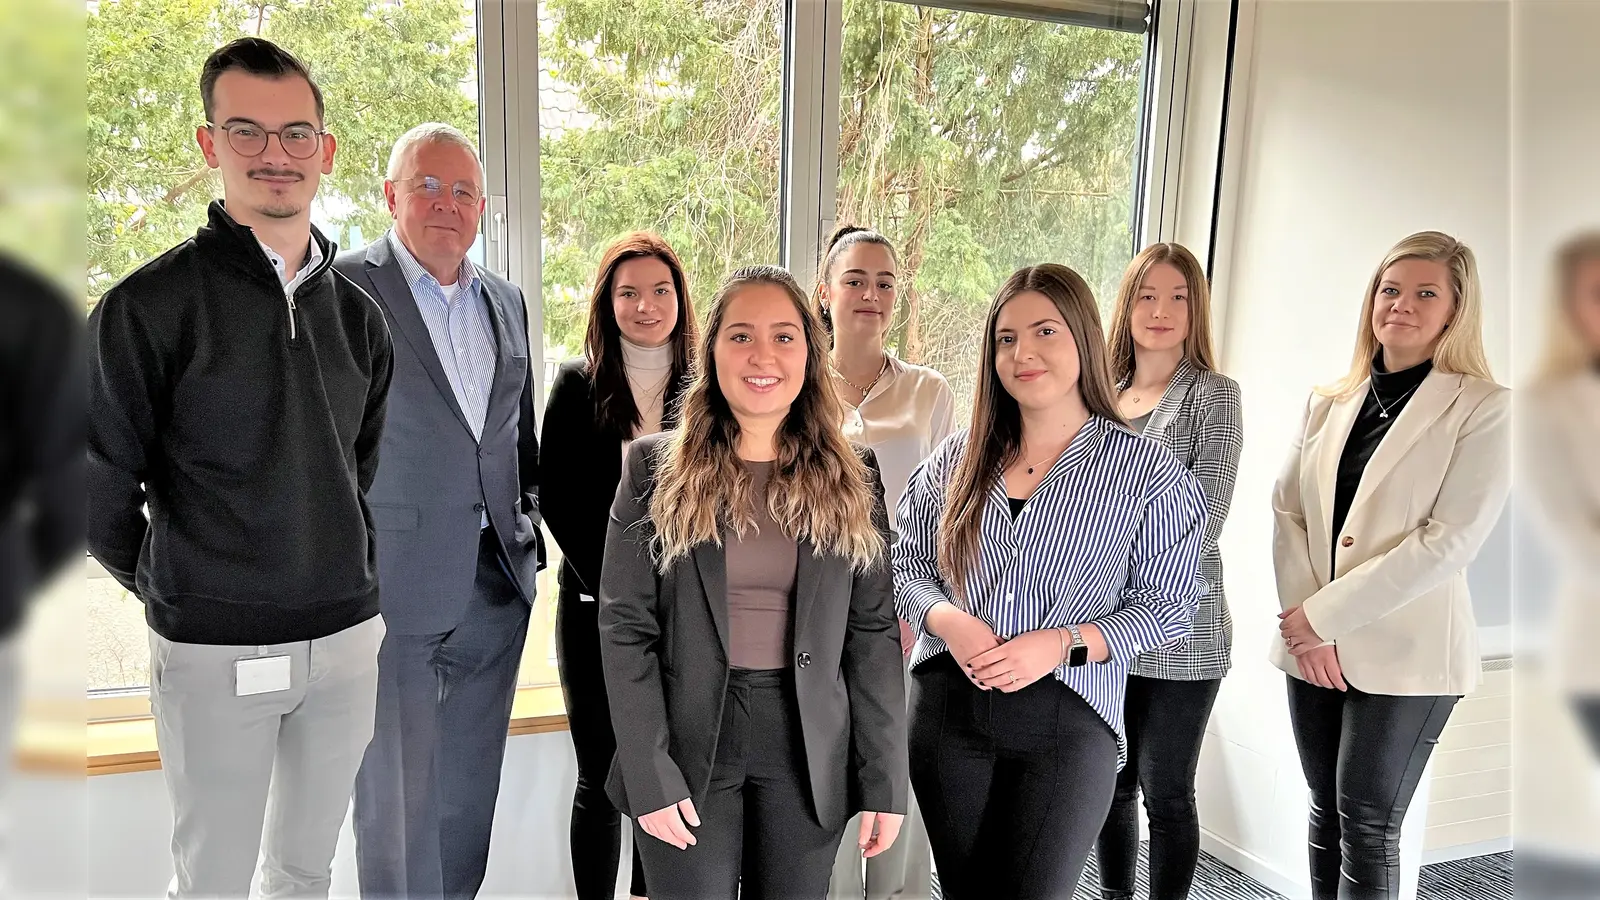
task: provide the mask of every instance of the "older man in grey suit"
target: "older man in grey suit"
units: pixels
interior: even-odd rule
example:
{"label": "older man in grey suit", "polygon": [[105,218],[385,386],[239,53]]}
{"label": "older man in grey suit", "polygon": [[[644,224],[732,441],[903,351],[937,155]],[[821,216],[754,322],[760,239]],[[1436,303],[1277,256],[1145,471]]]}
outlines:
{"label": "older man in grey suit", "polygon": [[377,535],[382,614],[388,631],[381,647],[375,732],[360,769],[354,797],[359,884],[364,897],[472,897],[483,880],[513,696],[541,559],[536,491],[537,453],[526,308],[520,289],[466,260],[485,204],[481,160],[467,137],[447,125],[427,124],[408,131],[392,150],[384,192],[396,224],[370,247],[339,256],[336,266],[379,302],[394,334],[395,364],[377,477],[368,495]]}

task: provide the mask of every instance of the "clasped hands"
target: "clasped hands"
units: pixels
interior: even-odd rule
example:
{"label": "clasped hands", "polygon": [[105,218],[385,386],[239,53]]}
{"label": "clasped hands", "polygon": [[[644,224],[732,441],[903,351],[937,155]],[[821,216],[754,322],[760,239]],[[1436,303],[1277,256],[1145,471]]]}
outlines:
{"label": "clasped hands", "polygon": [[939,603],[928,615],[929,629],[943,640],[969,680],[984,691],[992,689],[1008,693],[1021,690],[1050,674],[1063,662],[1065,636],[1060,629],[1046,629],[1028,632],[1008,640],[1001,640],[984,621],[948,603]]}

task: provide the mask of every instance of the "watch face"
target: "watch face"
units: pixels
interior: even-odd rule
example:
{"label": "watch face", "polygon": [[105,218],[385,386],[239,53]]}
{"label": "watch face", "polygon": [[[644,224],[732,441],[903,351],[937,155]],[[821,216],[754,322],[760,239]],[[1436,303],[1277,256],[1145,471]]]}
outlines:
{"label": "watch face", "polygon": [[1088,649],[1086,645],[1079,644],[1072,647],[1069,653],[1069,666],[1075,667],[1085,665],[1087,662]]}

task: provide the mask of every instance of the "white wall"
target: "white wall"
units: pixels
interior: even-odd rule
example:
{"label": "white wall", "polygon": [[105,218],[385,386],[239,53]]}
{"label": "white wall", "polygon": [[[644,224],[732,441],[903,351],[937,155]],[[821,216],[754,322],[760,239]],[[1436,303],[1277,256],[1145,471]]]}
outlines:
{"label": "white wall", "polygon": [[1271,566],[1270,490],[1311,386],[1341,376],[1349,363],[1363,291],[1374,266],[1393,242],[1416,229],[1440,229],[1464,238],[1477,252],[1484,280],[1489,358],[1498,373],[1509,369],[1508,316],[1509,198],[1507,2],[1355,2],[1351,0],[1264,0],[1244,3],[1228,147],[1234,178],[1225,184],[1215,286],[1224,301],[1223,366],[1243,387],[1246,436],[1236,495],[1223,543],[1228,593],[1236,628],[1235,668],[1223,687],[1201,763],[1199,800],[1209,848],[1243,864],[1281,890],[1305,891],[1305,785],[1290,732],[1284,676],[1264,661],[1278,612]]}
{"label": "white wall", "polygon": [[[556,898],[573,896],[567,834],[576,765],[568,733],[562,732],[512,737],[509,741],[493,832],[487,878],[480,897]],[[160,771],[88,778],[88,895],[98,897],[163,897],[172,871],[169,846],[172,821]],[[351,830],[348,819],[336,854],[331,895],[335,898],[358,897]]]}

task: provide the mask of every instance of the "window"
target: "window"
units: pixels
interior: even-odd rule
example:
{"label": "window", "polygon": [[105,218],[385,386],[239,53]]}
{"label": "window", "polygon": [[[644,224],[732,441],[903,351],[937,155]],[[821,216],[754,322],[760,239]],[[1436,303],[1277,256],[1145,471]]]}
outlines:
{"label": "window", "polygon": [[1137,33],[875,0],[844,0],[842,70],[840,78],[836,221],[876,228],[895,241],[900,251],[903,291],[890,337],[902,359],[936,368],[946,375],[957,398],[959,422],[970,408],[985,312],[995,290],[1010,273],[1023,265],[1047,261],[1067,264],[1086,277],[1107,316],[1117,282],[1131,258],[1145,38]]}
{"label": "window", "polygon": [[635,229],[655,229],[673,246],[686,266],[691,295],[703,312],[720,278],[738,265],[779,262],[780,171],[782,146],[783,4],[780,0],[745,0],[728,3],[685,3],[672,0],[543,0],[540,23],[540,159],[545,356],[547,366],[580,355],[590,289],[601,253],[612,238]]}
{"label": "window", "polygon": [[[324,92],[327,126],[340,141],[333,174],[323,178],[312,219],[341,248],[361,247],[386,231],[390,220],[381,187],[392,142],[410,127],[425,121],[449,122],[476,139],[480,131],[478,52],[475,3],[467,0],[319,0],[315,3],[230,0],[89,0],[87,7],[88,80],[87,201],[87,298],[90,305],[126,273],[191,235],[205,219],[205,206],[221,192],[219,177],[206,166],[194,140],[194,128],[205,119],[197,87],[200,69],[207,54],[236,35],[259,34],[283,45],[306,61]],[[148,648],[142,606],[90,559],[88,583],[88,686],[92,692],[143,691],[148,684]],[[112,715],[136,711],[136,707],[108,702],[100,708]],[[482,262],[481,238],[473,257]]]}
{"label": "window", "polygon": [[[544,0],[539,19],[539,114],[544,384],[547,389],[557,364],[581,355],[592,285],[602,253],[613,238],[633,229],[654,229],[674,247],[685,266],[691,294],[702,320],[719,279],[738,265],[778,261],[782,135],[783,5],[779,0],[748,0],[740,3],[616,2],[612,0]],[[523,660],[523,685],[557,681],[553,640],[560,549],[546,533],[551,562],[541,577],[535,627]]]}

